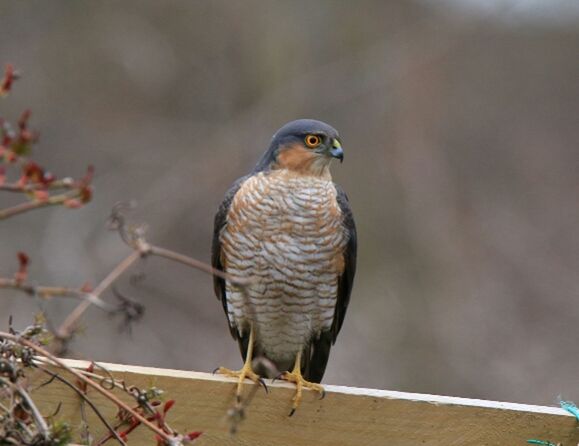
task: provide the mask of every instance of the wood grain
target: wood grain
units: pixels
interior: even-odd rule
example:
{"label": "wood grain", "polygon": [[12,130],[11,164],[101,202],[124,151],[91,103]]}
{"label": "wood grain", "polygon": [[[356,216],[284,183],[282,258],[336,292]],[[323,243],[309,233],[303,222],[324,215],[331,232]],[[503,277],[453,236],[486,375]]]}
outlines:
{"label": "wood grain", "polygon": [[[269,395],[259,388],[246,411],[246,417],[235,436],[229,435],[226,414],[233,404],[235,388],[233,380],[205,373],[99,363],[127,383],[145,387],[155,386],[164,390],[166,398],[177,400],[168,417],[168,422],[182,433],[197,430],[205,432],[196,444],[203,446],[216,445],[263,446],[312,445],[322,446],[357,445],[438,445],[442,446],[463,445],[487,445],[508,446],[525,445],[528,439],[547,440],[567,446],[579,444],[579,430],[575,418],[560,408],[509,403],[328,385],[325,400],[317,400],[317,394],[306,392],[301,406],[293,417],[288,418],[293,394],[292,386],[285,383],[269,384]],[[52,411],[62,402],[59,418],[72,417],[73,421],[80,421],[78,397],[61,384],[53,383],[34,391],[33,396],[45,413]],[[155,445],[154,436],[141,427],[131,435],[129,445]],[[102,407],[105,414],[112,417],[116,411],[112,405],[103,401],[94,391],[88,395]],[[90,420],[94,435],[104,432],[97,419],[91,415]],[[70,366],[84,368],[89,364],[83,361],[67,360]],[[246,392],[250,391],[252,384],[248,383]]]}

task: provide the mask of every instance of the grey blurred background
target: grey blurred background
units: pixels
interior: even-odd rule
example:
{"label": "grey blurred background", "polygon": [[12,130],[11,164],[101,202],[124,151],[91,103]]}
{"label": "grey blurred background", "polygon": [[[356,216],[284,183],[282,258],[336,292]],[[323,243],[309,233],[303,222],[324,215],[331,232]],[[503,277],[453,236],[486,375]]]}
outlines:
{"label": "grey blurred background", "polygon": [[[107,215],[115,201],[135,199],[140,204],[132,220],[148,222],[150,241],[208,262],[214,212],[231,182],[251,169],[276,129],[290,119],[309,117],[325,120],[340,130],[346,152],[345,163],[333,167],[334,177],[349,194],[359,230],[359,269],[346,322],[330,358],[325,383],[554,405],[558,396],[579,401],[579,204],[579,4],[576,0],[450,1],[199,1],[83,2],[1,1],[0,6],[0,63],[13,62],[23,74],[12,95],[0,102],[0,115],[15,121],[24,107],[33,109],[32,124],[42,135],[33,157],[57,175],[82,175],[88,163],[96,165],[95,200],[82,210],[44,209],[0,223],[0,275],[11,275],[16,265],[15,251],[26,251],[32,258],[31,275],[37,283],[79,286],[87,280],[96,285],[129,251],[105,226]],[[208,275],[159,259],[150,259],[139,269],[147,278],[136,287],[126,277],[118,283],[119,291],[146,304],[145,317],[128,332],[118,330],[123,321],[93,309],[85,317],[85,329],[72,346],[73,357],[210,372],[219,365],[238,368],[242,363]],[[28,324],[39,307],[32,299],[1,290],[0,325],[5,328],[10,314],[18,327]],[[57,325],[75,303],[61,300],[45,305],[50,321]],[[10,198],[0,194],[2,208]]]}

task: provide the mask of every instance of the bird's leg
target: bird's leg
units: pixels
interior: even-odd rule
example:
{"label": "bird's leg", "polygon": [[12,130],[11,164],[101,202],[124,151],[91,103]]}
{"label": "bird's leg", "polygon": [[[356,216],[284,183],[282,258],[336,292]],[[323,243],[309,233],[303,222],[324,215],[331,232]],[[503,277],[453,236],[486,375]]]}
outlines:
{"label": "bird's leg", "polygon": [[325,394],[325,391],[322,385],[310,382],[304,379],[301,372],[301,358],[302,352],[299,351],[296,358],[293,370],[290,372],[284,372],[280,375],[280,379],[290,382],[296,383],[296,393],[292,400],[292,408],[289,415],[290,417],[294,414],[302,399],[302,391],[304,387],[319,392],[323,398]]}
{"label": "bird's leg", "polygon": [[241,401],[242,388],[243,382],[245,378],[249,379],[257,384],[261,384],[267,392],[267,388],[262,378],[252,370],[254,332],[253,325],[250,328],[250,333],[248,345],[245,361],[243,367],[237,371],[231,370],[224,367],[219,367],[215,372],[226,376],[236,378],[238,379],[236,395],[237,401]]}

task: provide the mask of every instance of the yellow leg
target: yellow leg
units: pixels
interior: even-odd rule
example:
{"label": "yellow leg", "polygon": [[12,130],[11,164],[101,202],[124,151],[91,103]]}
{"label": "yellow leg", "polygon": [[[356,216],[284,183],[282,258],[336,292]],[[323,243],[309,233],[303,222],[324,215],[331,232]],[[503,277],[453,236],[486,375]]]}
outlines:
{"label": "yellow leg", "polygon": [[238,379],[236,395],[238,402],[241,401],[242,387],[244,379],[249,379],[257,384],[263,385],[267,393],[267,388],[263,379],[252,370],[253,350],[254,334],[253,325],[250,329],[250,333],[247,352],[243,367],[239,371],[234,371],[220,366],[215,372],[226,376],[236,378]]}
{"label": "yellow leg", "polygon": [[296,384],[296,393],[292,400],[292,409],[289,415],[290,417],[294,414],[302,399],[302,392],[304,387],[319,392],[322,399],[326,393],[322,385],[306,381],[301,374],[301,351],[297,354],[293,370],[290,372],[285,372],[281,374],[280,378],[289,382],[292,382]]}

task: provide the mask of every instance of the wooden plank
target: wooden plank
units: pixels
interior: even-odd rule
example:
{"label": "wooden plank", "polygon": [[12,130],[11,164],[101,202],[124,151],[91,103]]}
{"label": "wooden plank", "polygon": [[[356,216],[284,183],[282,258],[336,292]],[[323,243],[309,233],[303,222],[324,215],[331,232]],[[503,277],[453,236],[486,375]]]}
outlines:
{"label": "wooden plank", "polygon": [[[442,446],[463,445],[503,445],[508,446],[525,445],[527,439],[540,439],[571,446],[579,443],[579,431],[575,418],[567,412],[559,408],[380,390],[326,385],[327,394],[324,400],[317,400],[317,394],[306,392],[301,406],[293,417],[288,417],[293,393],[293,387],[286,383],[269,384],[269,395],[259,388],[246,411],[246,417],[235,436],[229,435],[226,413],[233,406],[235,388],[233,380],[205,373],[103,363],[99,363],[127,383],[145,387],[153,385],[164,390],[168,399],[177,400],[168,418],[169,423],[181,432],[197,430],[205,432],[196,444],[209,445],[301,446],[315,444],[320,446],[357,445],[438,445]],[[36,391],[33,395],[46,414],[62,401],[60,416],[70,417],[77,422],[80,418],[77,397],[63,385],[53,383]],[[141,445],[155,444],[152,434],[141,427],[130,436],[130,444]],[[105,408],[104,413],[112,417],[116,410],[92,391],[89,397]],[[66,360],[71,367],[86,368],[89,362]],[[103,431],[95,417],[90,417],[94,433]],[[247,384],[246,391],[250,391],[252,384]]]}

